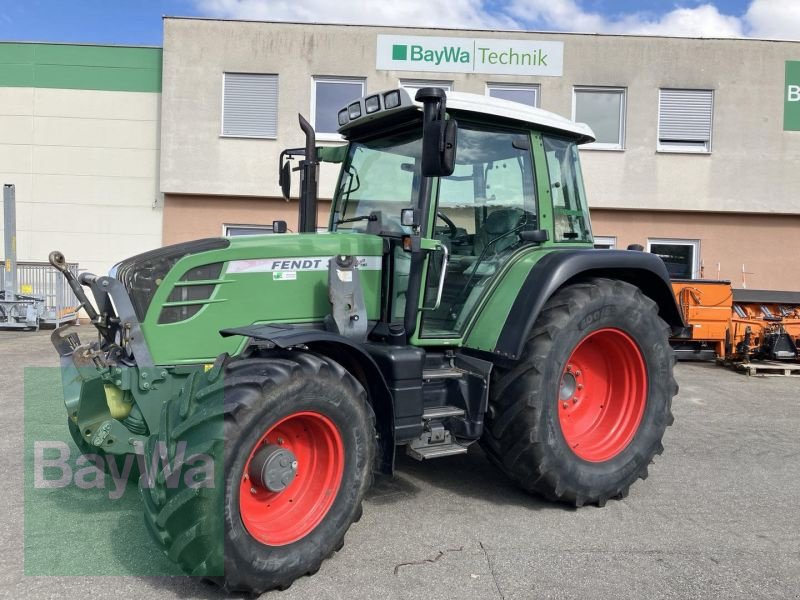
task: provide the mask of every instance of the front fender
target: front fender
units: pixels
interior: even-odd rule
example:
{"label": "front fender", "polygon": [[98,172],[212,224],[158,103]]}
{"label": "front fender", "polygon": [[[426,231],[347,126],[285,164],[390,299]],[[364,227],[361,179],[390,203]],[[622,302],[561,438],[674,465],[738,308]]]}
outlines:
{"label": "front fender", "polygon": [[267,324],[228,329],[220,331],[221,336],[245,336],[251,339],[250,345],[260,345],[265,342],[282,349],[304,346],[339,363],[358,380],[368,393],[370,403],[375,414],[380,448],[378,468],[382,473],[392,474],[394,467],[395,445],[395,434],[394,430],[395,418],[393,396],[379,367],[370,354],[360,345],[343,336],[326,330],[285,325]]}

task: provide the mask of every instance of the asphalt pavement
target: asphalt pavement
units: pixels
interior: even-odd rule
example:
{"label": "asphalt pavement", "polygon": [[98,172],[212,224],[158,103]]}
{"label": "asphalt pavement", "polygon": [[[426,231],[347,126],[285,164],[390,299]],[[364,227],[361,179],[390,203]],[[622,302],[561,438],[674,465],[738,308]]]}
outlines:
{"label": "asphalt pavement", "polygon": [[[684,363],[676,368],[681,392],[674,402],[675,425],[666,432],[664,455],[656,458],[647,480],[638,482],[624,501],[610,501],[605,508],[568,509],[524,494],[497,472],[476,447],[466,455],[420,463],[400,456],[396,476],[377,480],[364,506],[364,516],[348,533],[344,549],[324,563],[318,574],[298,580],[289,590],[264,595],[269,600],[348,599],[435,599],[800,598],[800,378],[750,378],[710,364]],[[223,598],[217,589],[197,579],[169,575],[171,568],[146,537],[134,486],[119,501],[108,500],[108,490],[69,488],[32,492],[32,444],[42,439],[69,441],[56,366],[57,360],[46,333],[0,332],[0,438],[2,486],[0,497],[0,596],[11,598]]]}

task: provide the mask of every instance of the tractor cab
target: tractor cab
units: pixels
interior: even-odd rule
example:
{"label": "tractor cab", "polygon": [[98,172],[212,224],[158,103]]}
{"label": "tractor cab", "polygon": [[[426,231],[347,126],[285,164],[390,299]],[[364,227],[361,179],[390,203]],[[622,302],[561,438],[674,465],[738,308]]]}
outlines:
{"label": "tractor cab", "polygon": [[[576,145],[595,139],[589,128],[544,111],[493,98],[424,88],[412,100],[404,88],[373,94],[344,106],[338,113],[339,133],[350,143],[345,147],[315,149],[319,160],[341,163],[328,226],[329,231],[377,235],[385,239],[391,264],[384,281],[383,322],[403,324],[412,342],[421,345],[447,345],[462,338],[489,286],[510,263],[535,247],[589,247],[593,241]],[[309,197],[304,188],[300,199]]]}

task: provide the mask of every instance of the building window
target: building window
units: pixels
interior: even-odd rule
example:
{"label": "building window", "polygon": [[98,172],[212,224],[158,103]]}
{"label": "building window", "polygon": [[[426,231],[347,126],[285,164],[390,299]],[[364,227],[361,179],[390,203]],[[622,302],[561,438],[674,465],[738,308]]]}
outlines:
{"label": "building window", "polygon": [[576,87],[573,91],[573,120],[588,124],[592,129],[596,137],[596,142],[588,144],[581,147],[610,150],[624,150],[625,128],[626,92],[625,88],[593,87]]}
{"label": "building window", "polygon": [[689,152],[710,153],[711,143],[713,112],[713,90],[661,89],[659,95],[658,152]]}
{"label": "building window", "polygon": [[678,279],[694,279],[700,277],[699,240],[661,239],[649,239],[647,250],[661,258],[666,265],[671,278]]}
{"label": "building window", "polygon": [[406,90],[411,98],[413,100],[418,89],[429,87],[436,87],[441,88],[446,92],[452,91],[453,87],[452,81],[415,79],[414,79],[401,79],[399,82],[400,86]]}
{"label": "building window", "polygon": [[223,227],[223,232],[224,236],[229,237],[251,235],[273,234],[273,229],[271,225],[231,225],[225,224]]}
{"label": "building window", "polygon": [[533,107],[537,107],[539,103],[539,85],[533,85],[497,84],[488,83],[486,92],[488,96],[520,103]]}
{"label": "building window", "polygon": [[617,238],[614,236],[597,236],[593,236],[594,242],[594,247],[598,249],[615,249],[617,246]]}
{"label": "building window", "polygon": [[338,140],[343,139],[337,132],[339,126],[337,119],[338,111],[353,101],[365,95],[365,80],[352,78],[332,78],[314,77],[313,82],[313,87],[311,113],[314,119],[313,123],[318,139],[327,140]]}
{"label": "building window", "polygon": [[223,80],[222,136],[275,139],[277,135],[278,75],[246,73],[224,73]]}

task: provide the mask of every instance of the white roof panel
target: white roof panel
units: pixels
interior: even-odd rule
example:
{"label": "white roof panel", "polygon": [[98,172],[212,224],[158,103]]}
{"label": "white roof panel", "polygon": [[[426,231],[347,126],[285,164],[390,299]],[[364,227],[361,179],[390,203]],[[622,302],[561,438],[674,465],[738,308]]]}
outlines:
{"label": "white roof panel", "polygon": [[595,137],[591,128],[586,123],[578,123],[552,112],[522,104],[498,98],[483,95],[459,92],[447,92],[447,110],[462,111],[478,114],[485,114],[514,120],[565,133],[579,137],[582,144],[594,141]]}
{"label": "white roof panel", "polygon": [[[447,111],[470,113],[477,116],[486,115],[520,122],[551,131],[560,132],[577,139],[580,144],[595,141],[594,133],[586,123],[578,123],[554,113],[519,103],[483,95],[459,92],[446,92]],[[423,105],[412,98],[405,88],[370,94],[353,102],[349,106],[360,105],[357,118],[351,119],[344,115],[345,122],[338,131],[343,134],[355,127],[362,127],[372,121],[380,120],[391,115],[408,111],[414,108],[421,109]],[[381,101],[381,111],[366,113],[365,98],[385,98],[399,91],[399,100],[393,108],[386,109]],[[347,107],[343,107],[340,112],[347,116]]]}

